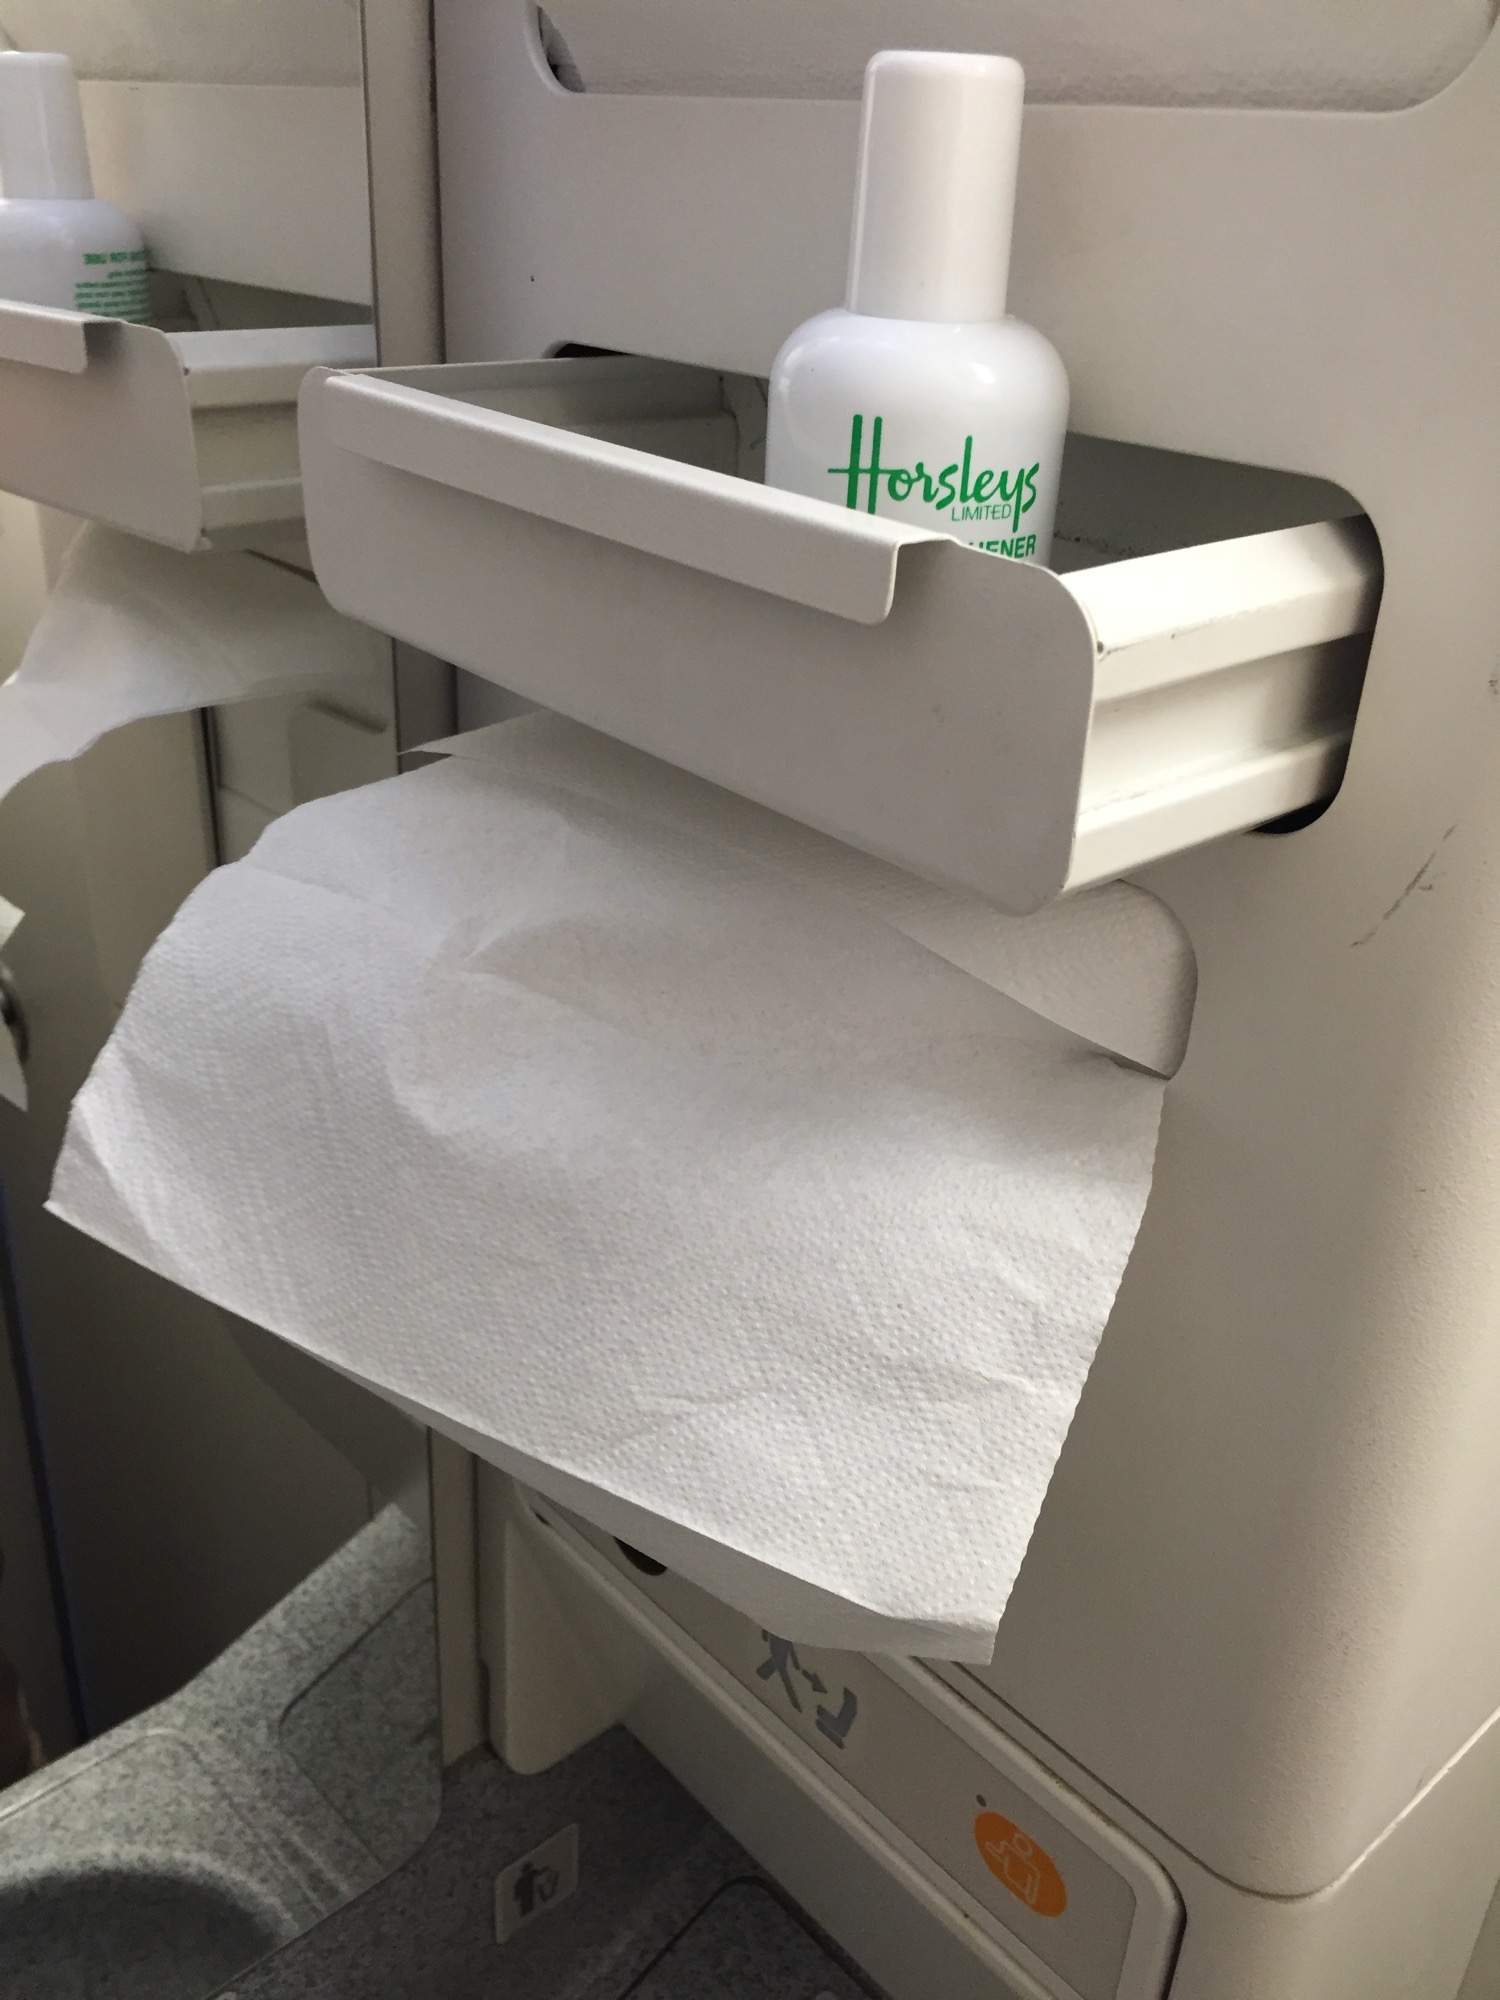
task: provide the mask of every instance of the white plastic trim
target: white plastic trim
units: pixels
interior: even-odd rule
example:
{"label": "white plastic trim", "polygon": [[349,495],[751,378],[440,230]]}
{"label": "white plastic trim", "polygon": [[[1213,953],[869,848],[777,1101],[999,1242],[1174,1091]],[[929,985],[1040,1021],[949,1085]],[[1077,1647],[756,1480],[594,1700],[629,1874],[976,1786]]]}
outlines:
{"label": "white plastic trim", "polygon": [[88,337],[91,326],[108,324],[86,316],[36,305],[8,304],[0,321],[0,359],[81,375],[88,364]]}
{"label": "white plastic trim", "polygon": [[328,326],[204,330],[167,335],[168,341],[182,366],[192,408],[231,408],[293,402],[309,366],[356,367],[374,360],[375,342],[371,326],[340,324]]}
{"label": "white plastic trim", "polygon": [[[650,1701],[650,1686],[641,1689],[644,1699],[625,1706],[622,1719],[680,1777],[692,1782],[720,1729],[733,1730],[813,1809],[822,1839],[839,1843],[835,1853],[856,1850],[875,1864],[883,1888],[925,1926],[930,1925],[970,1959],[965,1986],[994,2000],[1078,2000],[1069,1988],[1013,1939],[1002,1944],[992,1921],[893,1822],[877,1812],[837,1772],[830,1771],[769,1713],[747,1696],[720,1662],[600,1559],[577,1529],[558,1521],[554,1510],[517,1488],[516,1520],[534,1556],[576,1579],[594,1601],[597,1637],[630,1655],[629,1635],[649,1648],[669,1676],[699,1700],[712,1718],[707,1742],[689,1726],[679,1743],[674,1730],[667,1741],[652,1724],[661,1705]],[[792,1872],[792,1886],[807,1896],[812,1884],[799,1882],[782,1854],[779,1876]]]}

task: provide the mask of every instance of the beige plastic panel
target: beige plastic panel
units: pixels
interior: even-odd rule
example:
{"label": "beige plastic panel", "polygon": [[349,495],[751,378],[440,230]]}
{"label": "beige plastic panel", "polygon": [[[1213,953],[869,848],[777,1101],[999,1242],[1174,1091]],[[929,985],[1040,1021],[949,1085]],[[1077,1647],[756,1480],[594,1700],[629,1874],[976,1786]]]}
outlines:
{"label": "beige plastic panel", "polygon": [[[480,1492],[481,1623],[503,1752],[524,1770],[552,1760],[621,1719],[896,2000],[1078,2000],[1065,1984],[1039,1978],[952,1898],[948,1881],[927,1857],[748,1696],[729,1673],[582,1545],[549,1532],[504,1497],[510,1482],[497,1480]],[[507,1711],[513,1704],[520,1736],[511,1733]]]}
{"label": "beige plastic panel", "polygon": [[[1175,1950],[1181,1913],[1171,1881],[1153,1860],[1054,1776],[915,1662],[772,1644],[753,1622],[671,1572],[645,1573],[613,1538],[519,1487],[522,1512],[549,1527],[553,1562],[566,1550],[579,1574],[601,1578],[596,1557],[665,1616],[658,1630],[669,1647],[696,1642],[802,1747],[919,1847],[948,1879],[947,1893],[1039,1980],[1085,2000],[1147,2000],[1161,1991]],[[1063,1893],[1048,1900],[1040,1867],[1028,1883],[1000,1875],[986,1863],[978,1844],[978,1811],[1003,1812],[1043,1851]]]}
{"label": "beige plastic panel", "polygon": [[[803,1756],[802,1738],[738,1696],[744,1680],[725,1672],[679,1619],[685,1586],[670,1575],[651,1581],[617,1556],[610,1562],[543,1505],[555,1526],[544,1530],[506,1478],[481,1468],[479,1493],[481,1618],[495,1746],[521,1769],[540,1769],[622,1718],[698,1797],[702,1798],[900,2000],[1060,1996],[1074,1990],[1037,1960],[1013,1960],[1001,1978],[970,1954],[958,1955],[933,1923],[932,1876],[909,1866],[911,1851],[898,1825],[873,1858],[831,1755]],[[1181,1891],[1187,1919],[1171,1969],[1170,2000],[1447,2000],[1457,1995],[1492,1884],[1490,1857],[1500,1836],[1500,1725],[1491,1722],[1423,1791],[1406,1816],[1325,1892],[1298,1898],[1261,1897],[1216,1877],[969,1679],[967,1689],[993,1723],[992,1754],[1065,1815],[1076,1814],[1119,1866],[1145,1866],[1133,1878],[1144,1903],[1169,1879]],[[1121,1970],[1119,1997],[1160,1990],[1163,1960],[1144,1952]],[[944,1928],[965,1932],[965,1907],[947,1886]],[[1480,1959],[1461,2000],[1492,2000]],[[923,1686],[930,1677],[919,1667],[897,1670],[901,1686]],[[935,1768],[931,1794],[942,1796],[942,1771]]]}
{"label": "beige plastic panel", "polygon": [[[1455,1814],[1424,1790],[1500,1705],[1500,1489],[1493,1472],[1500,1413],[1496,987],[1500,980],[1500,711],[1492,681],[1500,637],[1494,467],[1500,461],[1499,272],[1484,248],[1500,233],[1500,54],[1492,40],[1449,90],[1393,117],[1036,105],[1027,116],[1012,302],[1064,355],[1080,430],[1109,440],[1300,472],[1338,483],[1370,513],[1386,559],[1385,591],[1348,764],[1333,808],[1296,836],[1227,840],[1142,871],[1191,933],[1201,980],[1189,1054],[1168,1093],[1152,1203],[1003,1628],[990,1684],[1076,1762],[1227,1879],[1295,1900],[1337,1882],[1382,1835],[1378,1894],[1267,1915],[1258,1942],[1200,1919],[1212,1878],[1187,1893],[1181,1996],[1452,1994],[1500,1865],[1500,1830],[1478,1802]],[[437,15],[450,351],[456,360],[536,355],[567,339],[763,375],[782,336],[842,288],[855,136],[853,106],[576,96],[557,88],[534,50],[527,12],[489,0],[442,0]]]}
{"label": "beige plastic panel", "polygon": [[[489,1676],[491,1736],[496,1749],[519,1771],[541,1770],[621,1718],[804,1899],[868,1968],[882,1963],[894,1992],[913,1977],[918,1996],[969,1994],[974,1965],[961,1975],[947,1958],[940,1982],[928,1911],[915,1902],[910,1876],[898,1870],[876,1876],[846,1817],[810,1809],[805,1788],[788,1788],[780,1732],[756,1732],[716,1665],[639,1601],[678,1586],[669,1576],[650,1583],[625,1563],[602,1570],[559,1558],[559,1543],[538,1533],[505,1477],[481,1467],[478,1496],[481,1641]],[[1429,1784],[1397,1825],[1324,1893],[1287,1899],[1258,1896],[1216,1877],[970,1678],[966,1691],[1019,1753],[1029,1753],[1166,1870],[1183,1895],[1188,1918],[1173,1969],[1170,2000],[1415,2000],[1457,1995],[1492,1885],[1492,1854],[1500,1837],[1500,1725],[1492,1722]],[[1459,2000],[1493,2000],[1494,1939],[1482,1937]],[[1017,1966],[998,1992],[1031,2000],[1045,1990]]]}

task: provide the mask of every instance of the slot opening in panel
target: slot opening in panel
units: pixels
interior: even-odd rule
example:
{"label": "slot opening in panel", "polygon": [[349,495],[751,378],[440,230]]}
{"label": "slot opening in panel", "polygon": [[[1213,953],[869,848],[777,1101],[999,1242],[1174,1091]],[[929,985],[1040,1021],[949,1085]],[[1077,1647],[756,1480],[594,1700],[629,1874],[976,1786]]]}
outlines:
{"label": "slot opening in panel", "polygon": [[850,4],[788,10],[769,0],[745,0],[728,12],[672,0],[646,0],[626,10],[605,0],[550,0],[537,25],[548,68],[564,88],[596,95],[846,99],[858,96],[863,65],[882,46],[961,48],[1016,56],[1027,70],[1029,97],[1037,103],[1167,105],[1390,111],[1425,102],[1459,77],[1477,59],[1493,30],[1493,10],[1482,0],[1436,0],[1367,17],[1329,0],[1271,0],[1254,11],[1200,9],[1192,21],[1142,1],[1080,0],[1064,16],[1041,0],[1016,0],[987,19],[960,0],[897,0],[873,22],[867,10]]}

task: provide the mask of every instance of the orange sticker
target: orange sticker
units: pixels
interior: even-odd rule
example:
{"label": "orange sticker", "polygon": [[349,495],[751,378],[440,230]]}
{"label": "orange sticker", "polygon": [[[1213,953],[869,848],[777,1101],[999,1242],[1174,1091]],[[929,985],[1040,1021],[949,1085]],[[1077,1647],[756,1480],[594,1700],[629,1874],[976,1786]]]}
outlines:
{"label": "orange sticker", "polygon": [[1067,1907],[1067,1891],[1062,1875],[1047,1852],[1012,1821],[995,1811],[982,1811],[975,1820],[974,1835],[980,1854],[991,1873],[1023,1904],[1040,1916],[1051,1918],[1061,1915]]}

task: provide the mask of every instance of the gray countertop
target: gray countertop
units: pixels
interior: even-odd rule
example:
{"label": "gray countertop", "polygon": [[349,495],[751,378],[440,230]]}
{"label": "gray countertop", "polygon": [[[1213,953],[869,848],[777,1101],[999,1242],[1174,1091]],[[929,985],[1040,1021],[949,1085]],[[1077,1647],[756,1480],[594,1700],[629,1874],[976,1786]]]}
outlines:
{"label": "gray countertop", "polygon": [[[225,1988],[219,2000],[470,2000],[869,2000],[873,1992],[756,1869],[752,1860],[630,1736],[616,1728],[543,1774],[519,1778],[488,1753],[478,1753],[449,1774],[439,1826],[416,1857],[378,1886]],[[579,1888],[503,1945],[495,1942],[494,1889],[496,1874],[574,1823],[578,1826]]]}

